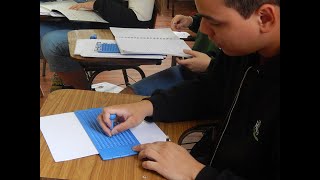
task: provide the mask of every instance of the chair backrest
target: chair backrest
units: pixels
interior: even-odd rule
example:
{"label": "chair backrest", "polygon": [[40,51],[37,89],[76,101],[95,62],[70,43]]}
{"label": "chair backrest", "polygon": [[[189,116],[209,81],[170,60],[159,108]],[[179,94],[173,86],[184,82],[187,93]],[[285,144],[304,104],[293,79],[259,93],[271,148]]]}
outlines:
{"label": "chair backrest", "polygon": [[155,28],[155,26],[158,13],[156,6],[154,6],[153,11],[152,17],[150,25],[150,27],[148,28],[153,29]]}
{"label": "chair backrest", "polygon": [[184,131],[180,137],[179,136],[178,144],[180,145],[190,152],[193,147],[203,136],[203,135],[211,129],[215,128],[217,126],[217,122],[213,122],[208,124],[203,124],[192,127]]}

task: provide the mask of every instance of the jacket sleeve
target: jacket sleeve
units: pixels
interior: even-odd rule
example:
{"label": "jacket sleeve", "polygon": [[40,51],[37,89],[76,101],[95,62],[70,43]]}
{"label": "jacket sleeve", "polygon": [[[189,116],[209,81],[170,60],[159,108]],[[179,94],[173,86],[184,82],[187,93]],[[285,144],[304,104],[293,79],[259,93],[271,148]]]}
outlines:
{"label": "jacket sleeve", "polygon": [[197,33],[200,27],[200,23],[202,18],[199,14],[194,14],[196,15],[192,16],[193,20],[193,22],[189,27],[190,30],[196,33]]}
{"label": "jacket sleeve", "polygon": [[109,22],[109,26],[124,27],[133,27],[131,28],[140,27],[148,27],[150,21],[139,21],[136,15],[133,10],[125,6],[122,2],[114,0],[96,0],[93,7],[96,12],[105,20]]}
{"label": "jacket sleeve", "polygon": [[244,178],[234,175],[231,171],[227,170],[225,170],[220,173],[214,168],[209,166],[205,166],[198,174],[195,180],[229,180],[245,180]]}
{"label": "jacket sleeve", "polygon": [[[223,69],[219,70],[215,67],[219,66],[219,63],[210,63],[208,70],[208,74],[199,77],[199,79],[193,80],[189,80],[184,81],[179,84],[168,90],[157,90],[153,93],[151,97],[147,98],[152,103],[153,107],[153,116],[145,118],[148,121],[157,121],[170,122],[177,121],[211,119],[216,119],[221,118],[222,112],[222,104],[223,98],[221,95],[223,92],[223,76],[220,74],[223,73]],[[216,72],[211,70],[216,69]]]}

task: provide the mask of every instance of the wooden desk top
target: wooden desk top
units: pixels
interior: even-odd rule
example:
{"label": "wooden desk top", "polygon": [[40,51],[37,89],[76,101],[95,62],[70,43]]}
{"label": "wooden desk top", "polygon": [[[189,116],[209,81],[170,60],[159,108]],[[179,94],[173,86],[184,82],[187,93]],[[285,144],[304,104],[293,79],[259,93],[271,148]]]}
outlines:
{"label": "wooden desk top", "polygon": [[74,55],[74,51],[77,39],[88,39],[91,35],[96,34],[98,39],[105,39],[114,40],[114,36],[113,35],[109,29],[82,29],[80,30],[73,30],[68,32],[69,51],[72,58],[77,61],[82,62],[88,63],[89,62],[104,62],[104,65],[108,65],[108,63],[111,65],[128,65],[132,66],[147,65],[161,64],[162,60],[146,59],[136,59],[128,58],[130,59],[114,58],[99,58],[83,57],[79,55]]}
{"label": "wooden desk top", "polygon": [[[146,170],[141,167],[141,162],[136,155],[117,159],[102,161],[99,155],[95,155],[78,159],[56,163],[54,161],[47,144],[40,130],[40,179],[51,178],[77,180],[82,180],[94,179],[98,180],[102,179],[115,180],[154,180],[163,179],[163,177],[152,171]],[[100,92],[79,90],[69,89],[64,90],[60,90],[50,93],[40,111],[40,116],[43,116],[90,108],[94,108],[99,107],[117,104],[128,103],[139,101],[144,97],[142,96],[123,94],[106,93]],[[191,127],[202,122],[190,121],[186,122],[172,123],[157,123],[158,126],[169,136],[172,141],[177,143],[178,139],[182,132]]]}

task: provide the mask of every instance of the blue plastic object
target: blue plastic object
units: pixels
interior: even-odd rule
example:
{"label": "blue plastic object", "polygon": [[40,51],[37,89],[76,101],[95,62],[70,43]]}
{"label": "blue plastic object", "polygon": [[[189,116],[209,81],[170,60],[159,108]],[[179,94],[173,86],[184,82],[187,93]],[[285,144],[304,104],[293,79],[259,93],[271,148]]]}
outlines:
{"label": "blue plastic object", "polygon": [[99,43],[99,41],[96,45],[96,48],[97,52],[102,53],[120,53],[120,51],[117,45],[118,44],[112,43]]}
{"label": "blue plastic object", "polygon": [[97,39],[97,35],[96,34],[92,34],[90,37],[90,39]]}
{"label": "blue plastic object", "polygon": [[81,110],[74,112],[93,143],[98,151],[100,156],[103,160],[107,160],[122,157],[129,156],[138,154],[134,150],[133,152],[132,147],[140,144],[139,142],[130,130],[130,129],[117,134],[110,137],[106,135],[100,126],[97,120],[97,116],[102,113],[102,108],[95,108],[91,109]]}
{"label": "blue plastic object", "polygon": [[111,126],[110,130],[111,129],[112,130],[114,126],[114,121],[116,117],[116,114],[110,114]]}

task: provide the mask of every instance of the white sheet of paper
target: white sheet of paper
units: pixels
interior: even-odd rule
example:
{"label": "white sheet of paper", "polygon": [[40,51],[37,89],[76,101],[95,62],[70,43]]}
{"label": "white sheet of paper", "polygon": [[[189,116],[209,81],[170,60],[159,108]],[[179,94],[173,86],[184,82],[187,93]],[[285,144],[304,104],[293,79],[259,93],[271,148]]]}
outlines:
{"label": "white sheet of paper", "polygon": [[[75,55],[80,55],[82,51],[86,50],[87,48],[88,50],[89,51],[94,51],[94,48],[97,42],[99,42],[99,40],[97,39],[89,39],[89,36],[88,39],[78,39],[77,38],[75,47],[74,52]],[[113,42],[115,41],[110,41]]]}
{"label": "white sheet of paper", "polygon": [[64,113],[55,115],[40,117],[40,128],[47,143],[54,160],[57,162],[69,160],[88,156],[98,154],[98,152],[84,129],[74,113],[70,112],[71,113]]}
{"label": "white sheet of paper", "polygon": [[182,38],[186,38],[191,35],[187,32],[183,32],[173,31],[173,33],[181,39]]}
{"label": "white sheet of paper", "polygon": [[50,14],[50,10],[49,10],[45,8],[40,6],[40,15],[49,15]]}
{"label": "white sheet of paper", "polygon": [[150,143],[158,141],[166,141],[167,136],[164,133],[155,123],[150,123],[146,121],[144,121],[138,126],[130,129],[131,131],[140,143],[141,144]]}
{"label": "white sheet of paper", "polygon": [[102,82],[100,83],[92,84],[91,87],[92,88],[96,90],[94,91],[103,92],[118,93],[125,88],[123,88],[123,87],[115,85],[116,84],[112,84],[107,82]]}

